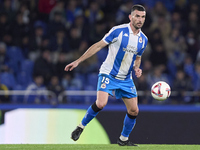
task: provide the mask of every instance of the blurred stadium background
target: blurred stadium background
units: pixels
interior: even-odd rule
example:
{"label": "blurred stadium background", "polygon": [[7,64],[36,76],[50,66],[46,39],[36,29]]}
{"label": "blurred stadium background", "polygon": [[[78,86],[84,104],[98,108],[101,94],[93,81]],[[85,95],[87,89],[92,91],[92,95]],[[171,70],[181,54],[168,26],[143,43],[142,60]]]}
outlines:
{"label": "blurred stadium background", "polygon": [[[145,6],[147,12],[146,21],[142,30],[147,36],[149,40],[148,46],[143,55],[141,67],[143,70],[143,76],[137,80],[133,75],[138,92],[141,111],[150,112],[155,111],[159,112],[166,108],[166,111],[174,112],[178,110],[184,114],[186,110],[190,113],[195,111],[199,116],[200,90],[200,30],[199,26],[200,20],[199,16],[200,12],[200,1],[196,0],[132,0],[27,0],[0,0],[0,111],[0,124],[4,125],[6,118],[6,111],[18,108],[51,108],[73,108],[86,109],[85,105],[88,105],[95,101],[98,72],[99,67],[104,60],[107,54],[107,48],[105,48],[89,59],[84,62],[77,68],[71,72],[64,72],[65,65],[74,60],[84,53],[89,46],[102,39],[105,34],[114,26],[120,24],[129,22],[128,17],[132,4],[141,4]],[[171,86],[172,94],[170,98],[163,102],[153,100],[150,94],[150,89],[153,83],[161,80],[166,81]],[[109,104],[112,107],[121,105],[123,101],[110,97]],[[6,135],[7,131],[1,127],[0,132]],[[19,110],[24,115],[27,111]],[[187,106],[180,109],[180,105]],[[1,138],[0,143],[6,139]]]}

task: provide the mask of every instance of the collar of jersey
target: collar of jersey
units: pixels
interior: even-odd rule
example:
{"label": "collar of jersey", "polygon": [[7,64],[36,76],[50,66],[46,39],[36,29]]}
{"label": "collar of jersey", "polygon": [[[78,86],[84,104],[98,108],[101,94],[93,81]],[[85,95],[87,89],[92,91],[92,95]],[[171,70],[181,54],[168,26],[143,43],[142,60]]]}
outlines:
{"label": "collar of jersey", "polygon": [[[130,26],[130,22],[128,25],[130,35],[131,34],[133,34],[133,32]],[[138,36],[140,36],[141,28],[139,32],[137,35]]]}

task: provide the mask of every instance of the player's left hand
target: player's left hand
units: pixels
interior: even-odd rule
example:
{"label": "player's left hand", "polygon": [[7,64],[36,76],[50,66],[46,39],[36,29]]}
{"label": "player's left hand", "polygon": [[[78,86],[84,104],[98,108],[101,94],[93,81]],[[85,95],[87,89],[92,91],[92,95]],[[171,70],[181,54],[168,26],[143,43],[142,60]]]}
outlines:
{"label": "player's left hand", "polygon": [[142,69],[138,68],[136,68],[134,69],[136,77],[139,78],[142,74]]}

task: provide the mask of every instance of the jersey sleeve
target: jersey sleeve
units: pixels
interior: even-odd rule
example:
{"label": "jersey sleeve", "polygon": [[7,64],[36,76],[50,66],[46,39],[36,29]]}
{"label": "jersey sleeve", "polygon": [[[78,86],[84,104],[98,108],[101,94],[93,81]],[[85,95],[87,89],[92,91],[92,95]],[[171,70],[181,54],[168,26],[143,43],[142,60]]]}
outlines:
{"label": "jersey sleeve", "polygon": [[116,30],[114,26],[103,38],[102,40],[106,43],[109,44],[115,40],[116,40]]}
{"label": "jersey sleeve", "polygon": [[147,46],[148,40],[146,37],[143,41],[143,45],[141,50],[138,52],[137,56],[142,56],[143,53]]}

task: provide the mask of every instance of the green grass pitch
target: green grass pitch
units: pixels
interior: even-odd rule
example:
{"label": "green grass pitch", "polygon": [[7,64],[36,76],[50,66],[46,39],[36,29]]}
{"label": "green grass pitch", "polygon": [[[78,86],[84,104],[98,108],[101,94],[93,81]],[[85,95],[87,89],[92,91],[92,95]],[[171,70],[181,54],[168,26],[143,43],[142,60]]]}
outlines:
{"label": "green grass pitch", "polygon": [[119,146],[116,144],[4,144],[0,145],[0,150],[125,150],[129,149],[140,150],[196,150],[200,149],[200,145],[171,145],[147,144],[139,144],[139,146],[135,147]]}

